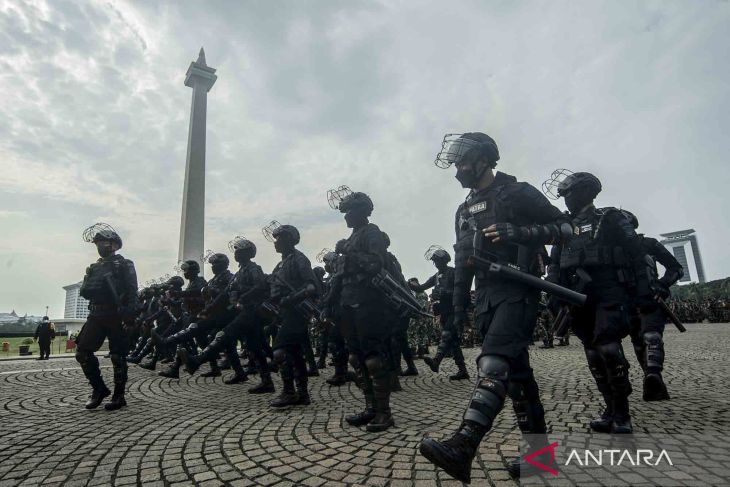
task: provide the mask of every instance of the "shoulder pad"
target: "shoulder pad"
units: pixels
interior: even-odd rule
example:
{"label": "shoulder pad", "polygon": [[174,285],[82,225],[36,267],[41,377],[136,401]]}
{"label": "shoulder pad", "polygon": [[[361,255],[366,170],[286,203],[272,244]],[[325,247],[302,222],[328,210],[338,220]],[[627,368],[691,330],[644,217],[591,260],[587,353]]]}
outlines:
{"label": "shoulder pad", "polygon": [[604,207],[602,208],[596,208],[596,210],[597,214],[601,215],[605,215],[616,212],[619,213],[623,214],[618,208],[612,207]]}

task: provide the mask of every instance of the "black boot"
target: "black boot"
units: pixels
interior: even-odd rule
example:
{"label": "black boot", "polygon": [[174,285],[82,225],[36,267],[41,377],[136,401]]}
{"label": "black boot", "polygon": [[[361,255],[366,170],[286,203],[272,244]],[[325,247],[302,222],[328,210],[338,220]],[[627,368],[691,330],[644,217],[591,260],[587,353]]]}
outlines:
{"label": "black boot", "polygon": [[630,434],[634,431],[631,423],[630,416],[628,396],[624,395],[614,395],[613,405],[614,403],[614,414],[611,426],[611,432],[614,434]]}
{"label": "black boot", "polygon": [[311,398],[308,392],[307,385],[306,381],[302,382],[298,380],[296,386],[298,399],[297,404],[300,405],[311,405]]}
{"label": "black boot", "polygon": [[[544,473],[545,471],[524,460],[524,456],[520,456],[515,458],[507,464],[507,471],[513,479],[524,478]],[[528,448],[529,452],[534,452],[548,445],[547,435],[541,434],[539,435],[531,435],[531,439],[528,443]]]}
{"label": "black boot", "polygon": [[311,364],[314,366],[310,366],[307,373],[308,377],[315,377],[320,375],[316,364]]}
{"label": "black boot", "polygon": [[418,375],[418,371],[412,358],[408,359],[406,359],[407,369],[400,374],[402,376],[416,376]]}
{"label": "black boot", "polygon": [[547,349],[554,348],[554,345],[552,340],[544,340],[542,345],[541,345],[537,348],[543,349]]}
{"label": "black boot", "polygon": [[214,359],[209,362],[211,370],[209,372],[203,373],[202,372],[201,377],[207,377],[205,378],[214,377],[218,377],[222,375],[222,373],[220,369],[217,364],[217,361]]}
{"label": "black boot", "polygon": [[464,362],[462,362],[457,364],[458,369],[457,373],[450,376],[449,375],[449,380],[463,380],[468,379],[470,378]]}
{"label": "black boot", "polygon": [[326,362],[326,355],[322,356],[320,356],[319,360],[318,360],[316,365],[318,369],[324,369],[327,367]]}
{"label": "black boot", "polygon": [[87,409],[94,409],[98,407],[101,403],[105,397],[110,396],[111,392],[103,383],[98,387],[94,388],[91,395],[86,403],[84,407]]}
{"label": "black boot", "polygon": [[347,383],[347,366],[339,364],[335,366],[335,370],[334,375],[325,381],[332,386],[341,386]]}
{"label": "black boot", "polygon": [[389,390],[393,392],[399,392],[403,390],[401,385],[397,371],[392,371],[389,375]]}
{"label": "black boot", "polygon": [[285,407],[299,404],[299,398],[294,388],[293,380],[285,380],[284,383],[283,390],[281,394],[270,402],[270,407],[275,408],[281,408]]}
{"label": "black boot", "polygon": [[442,355],[438,352],[434,358],[426,357],[425,356],[424,361],[429,367],[433,372],[438,373],[439,371],[440,364],[443,359],[443,355]]}
{"label": "black boot", "polygon": [[643,385],[643,397],[644,401],[661,401],[670,399],[667,388],[660,373],[649,372],[645,375]]}
{"label": "black boot", "polygon": [[599,418],[595,419],[590,422],[590,427],[593,431],[605,433],[611,432],[612,425],[614,414],[614,403],[610,392],[604,392],[603,395],[606,405],[605,409]]}
{"label": "black boot", "polygon": [[149,370],[155,371],[156,367],[156,366],[158,358],[158,353],[155,351],[151,357],[151,358],[144,362],[139,364],[139,367]]}
{"label": "black boot", "polygon": [[261,374],[261,382],[257,385],[248,389],[248,393],[252,394],[256,394],[271,393],[275,392],[275,387],[270,375],[268,372],[266,372]]}
{"label": "black boot", "polygon": [[105,404],[104,408],[108,411],[117,410],[127,405],[125,398],[125,384],[115,384],[114,391],[112,398],[109,403]]}
{"label": "black boot", "polygon": [[468,421],[464,421],[459,429],[449,438],[443,441],[427,438],[421,441],[419,449],[421,454],[431,462],[459,481],[470,483],[471,477],[471,467],[473,460],[486,429]]}
{"label": "black boot", "polygon": [[389,401],[390,395],[390,380],[384,375],[372,379],[373,383],[373,393],[375,412],[375,417],[366,425],[366,430],[370,432],[382,432],[395,425],[391,412]]}
{"label": "black boot", "polygon": [[373,396],[369,394],[365,394],[365,408],[362,412],[354,414],[348,415],[345,417],[345,421],[352,426],[359,427],[365,425],[369,423],[375,418],[376,414],[374,407],[374,401]]}
{"label": "black boot", "polygon": [[157,373],[159,376],[168,378],[179,379],[179,369],[181,365],[180,359],[176,357],[172,364]]}
{"label": "black boot", "polygon": [[180,347],[177,352],[177,357],[180,363],[184,369],[189,375],[193,375],[199,368],[201,364],[197,356],[191,353],[186,348]]}

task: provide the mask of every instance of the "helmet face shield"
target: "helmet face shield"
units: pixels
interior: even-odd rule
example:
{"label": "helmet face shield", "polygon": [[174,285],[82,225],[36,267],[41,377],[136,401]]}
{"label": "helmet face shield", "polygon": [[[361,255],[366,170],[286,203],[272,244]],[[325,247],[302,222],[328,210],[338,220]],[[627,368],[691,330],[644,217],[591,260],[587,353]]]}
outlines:
{"label": "helmet face shield", "polygon": [[447,134],[443,139],[441,151],[436,155],[435,165],[443,169],[448,168],[464,159],[466,154],[473,149],[479,149],[482,143],[463,137],[463,134]]}
{"label": "helmet face shield", "polygon": [[353,192],[347,185],[342,185],[337,188],[328,190],[327,193],[327,198],[329,206],[333,209],[340,209],[340,203],[348,196],[353,194]]}
{"label": "helmet face shield", "polygon": [[85,242],[94,243],[103,241],[107,241],[115,243],[118,249],[122,247],[122,240],[114,228],[110,225],[102,222],[99,222],[86,228],[82,233],[82,237]]}
{"label": "helmet face shield", "polygon": [[424,255],[425,259],[436,262],[436,261],[448,263],[451,259],[450,254],[442,247],[438,245],[431,245],[427,250]]}
{"label": "helmet face shield", "polygon": [[549,178],[542,183],[542,191],[549,199],[556,200],[563,196],[566,186],[565,181],[574,173],[570,170],[561,168],[554,170]]}
{"label": "helmet face shield", "polygon": [[276,239],[275,234],[274,236],[274,231],[281,227],[281,225],[277,220],[272,220],[269,224],[262,228],[262,232],[264,236],[269,242],[274,243]]}

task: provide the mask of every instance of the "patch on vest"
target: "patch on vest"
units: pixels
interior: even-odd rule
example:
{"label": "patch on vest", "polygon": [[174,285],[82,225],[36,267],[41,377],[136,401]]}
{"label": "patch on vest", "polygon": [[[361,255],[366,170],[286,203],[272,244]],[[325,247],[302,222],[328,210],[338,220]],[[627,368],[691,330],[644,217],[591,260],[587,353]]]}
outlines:
{"label": "patch on vest", "polygon": [[580,228],[580,232],[578,233],[584,233],[591,232],[592,230],[592,226],[591,224],[587,224],[585,225],[581,225]]}
{"label": "patch on vest", "polygon": [[472,215],[473,214],[486,210],[487,206],[487,202],[481,202],[476,204],[469,207],[469,211]]}

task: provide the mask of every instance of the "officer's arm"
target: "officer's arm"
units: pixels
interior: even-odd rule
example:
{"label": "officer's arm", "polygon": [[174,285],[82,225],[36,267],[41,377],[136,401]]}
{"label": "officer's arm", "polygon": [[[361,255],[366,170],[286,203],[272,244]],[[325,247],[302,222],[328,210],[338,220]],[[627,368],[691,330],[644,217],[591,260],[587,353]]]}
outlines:
{"label": "officer's arm", "polygon": [[132,312],[136,311],[138,307],[138,285],[136,271],[133,262],[130,260],[125,260],[125,284],[124,292],[126,304],[125,304],[126,308]]}
{"label": "officer's arm", "polygon": [[317,294],[317,278],[312,269],[310,260],[305,255],[301,253],[297,255],[296,263],[299,277],[303,281],[303,285],[297,293],[303,298],[308,297],[315,297]]}
{"label": "officer's arm", "polygon": [[660,243],[656,239],[645,237],[644,239],[648,247],[648,253],[665,268],[665,274],[658,280],[667,288],[673,285],[683,277],[684,273],[683,267],[671,253]]}
{"label": "officer's arm", "polygon": [[431,288],[435,286],[436,280],[436,274],[434,274],[426,281],[422,284],[418,285],[409,284],[409,287],[414,291],[418,292],[422,292]]}
{"label": "officer's arm", "polygon": [[622,247],[628,256],[629,260],[628,264],[632,269],[636,277],[646,270],[646,263],[644,256],[646,255],[641,243],[641,239],[635,231],[633,226],[627,217],[618,210],[614,209],[609,211],[604,217],[604,224],[608,223],[608,226],[614,230],[614,234],[617,240],[617,244]]}
{"label": "officer's arm", "polygon": [[467,260],[469,256],[474,250],[471,246],[472,238],[460,238],[461,232],[467,232],[460,228],[460,215],[462,208],[461,205],[456,213],[455,224],[456,244],[454,245],[455,259],[454,284],[453,287],[453,306],[454,312],[462,312],[466,310],[471,302],[471,296],[470,294],[474,273],[473,267],[467,266]]}
{"label": "officer's arm", "polygon": [[41,326],[41,324],[39,324],[36,329],[35,331],[34,338],[36,341],[38,338]]}
{"label": "officer's arm", "polygon": [[523,217],[535,223],[520,227],[522,236],[518,241],[525,244],[534,245],[548,245],[558,243],[569,239],[573,236],[569,218],[553,205],[549,201],[539,190],[528,184],[524,184],[518,194],[518,201],[516,207]]}

